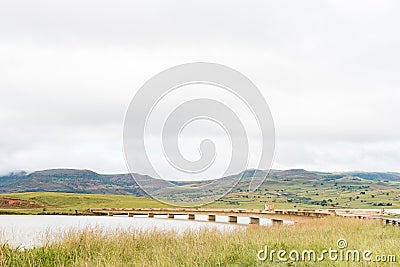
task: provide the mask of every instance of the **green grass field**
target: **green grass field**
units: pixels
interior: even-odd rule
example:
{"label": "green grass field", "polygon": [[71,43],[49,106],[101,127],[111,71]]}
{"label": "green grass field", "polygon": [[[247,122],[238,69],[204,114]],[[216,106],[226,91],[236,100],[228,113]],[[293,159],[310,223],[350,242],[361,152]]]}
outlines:
{"label": "green grass field", "polygon": [[400,209],[400,183],[388,181],[376,181],[368,180],[357,177],[345,177],[340,179],[328,180],[323,179],[315,180],[308,180],[302,179],[290,180],[286,180],[267,178],[263,185],[253,193],[239,192],[232,192],[225,197],[213,203],[213,206],[233,206],[237,205],[246,208],[257,208],[261,207],[266,203],[274,203],[275,207],[280,208],[347,208],[358,209],[356,208],[368,209],[391,208],[396,209]]}
{"label": "green grass field", "polygon": [[[311,184],[305,185],[303,187],[286,185],[285,190],[280,189],[279,183],[270,186],[268,191],[257,191],[253,193],[241,193],[235,192],[229,194],[223,198],[207,205],[205,207],[216,208],[251,208],[262,209],[265,203],[274,203],[276,208],[378,208],[400,208],[400,190],[395,187],[371,187],[367,190],[359,189],[344,190],[338,193],[335,189],[325,185],[315,186]],[[67,193],[39,192],[31,192],[28,193],[1,194],[0,198],[10,198],[17,199],[34,203],[41,207],[29,208],[7,207],[6,206],[0,207],[0,213],[17,214],[34,214],[45,213],[50,214],[54,213],[73,214],[77,212],[80,214],[88,214],[87,210],[90,208],[113,208],[168,207],[167,204],[148,198],[120,195],[81,194]],[[391,202],[392,206],[378,206],[372,204],[374,203],[386,203]],[[328,205],[324,206],[315,203],[320,203],[325,200]],[[334,207],[330,206],[331,203],[341,203]],[[302,202],[303,198],[308,200]]]}
{"label": "green grass field", "polygon": [[[5,245],[0,247],[0,266],[173,266],[399,266],[400,254],[398,249],[400,242],[400,230],[396,227],[383,225],[375,221],[350,219],[346,218],[329,217],[306,224],[297,224],[292,226],[254,227],[249,227],[233,232],[222,233],[214,230],[202,230],[198,232],[186,232],[182,234],[171,232],[115,232],[106,234],[99,229],[86,230],[81,232],[70,233],[60,242],[49,244],[42,247],[21,251]],[[279,262],[276,253],[272,262],[268,259],[261,261],[257,259],[257,253],[268,245],[269,250],[284,250],[288,253],[292,250],[296,250],[302,255],[303,250],[314,250],[317,254],[317,260],[322,250],[331,248],[340,251],[337,246],[337,239],[346,239],[348,246],[342,251],[353,250],[364,251],[369,250],[373,253],[369,258],[373,260],[384,257],[392,262],[374,262],[368,263],[363,260],[354,262],[351,254],[348,261],[331,261],[327,255],[321,262],[309,261],[306,254],[304,261],[300,255],[298,261],[290,260],[286,254],[287,262]],[[297,256],[292,253],[292,259]]]}
{"label": "green grass field", "polygon": [[22,209],[18,208],[14,209],[4,209],[0,210],[3,213],[20,213],[24,214],[51,213],[62,213],[75,214],[75,210],[82,214],[86,214],[88,208],[95,208],[112,207],[116,208],[131,207],[166,207],[167,205],[159,202],[152,199],[139,197],[116,195],[79,194],[69,193],[36,192],[35,192],[30,193],[26,193],[4,194],[0,195],[0,198],[13,198],[33,202],[44,207],[29,209]]}

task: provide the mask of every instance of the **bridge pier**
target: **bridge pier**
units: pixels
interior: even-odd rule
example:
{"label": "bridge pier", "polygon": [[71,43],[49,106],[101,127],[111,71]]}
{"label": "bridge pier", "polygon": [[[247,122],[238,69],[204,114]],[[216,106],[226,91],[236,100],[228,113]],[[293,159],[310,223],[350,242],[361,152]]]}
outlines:
{"label": "bridge pier", "polygon": [[249,225],[250,224],[255,224],[259,225],[260,223],[260,218],[256,217],[250,217]]}
{"label": "bridge pier", "polygon": [[191,220],[195,220],[195,214],[188,214],[188,219]]}
{"label": "bridge pier", "polygon": [[237,223],[237,216],[228,216],[228,222],[233,223]]}
{"label": "bridge pier", "polygon": [[273,225],[282,225],[283,224],[283,220],[279,219],[271,219]]}
{"label": "bridge pier", "polygon": [[154,218],[154,213],[148,213],[148,217],[150,218]]}
{"label": "bridge pier", "polygon": [[216,221],[216,215],[211,214],[209,215],[208,216],[208,221]]}
{"label": "bridge pier", "polygon": [[332,210],[328,210],[328,212],[329,212],[336,216],[336,210],[330,209]]}
{"label": "bridge pier", "polygon": [[168,214],[168,219],[174,219],[174,214]]}

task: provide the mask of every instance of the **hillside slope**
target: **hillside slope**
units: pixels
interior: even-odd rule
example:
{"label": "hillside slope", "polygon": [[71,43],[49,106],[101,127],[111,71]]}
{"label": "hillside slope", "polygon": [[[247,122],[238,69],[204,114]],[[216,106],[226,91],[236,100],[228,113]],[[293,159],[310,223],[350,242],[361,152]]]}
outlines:
{"label": "hillside slope", "polygon": [[[107,175],[101,174],[88,170],[66,169],[52,169],[37,171],[29,174],[25,172],[15,172],[5,176],[0,176],[0,193],[39,192],[58,192],[75,193],[108,194],[142,196],[146,195],[142,189],[137,184],[130,174],[117,174]],[[244,176],[235,187],[233,191],[242,192],[247,191],[253,174],[264,177],[268,174],[268,179],[260,186],[260,190],[271,185],[271,183],[278,183],[294,181],[320,181],[339,180],[346,177],[357,178],[367,181],[381,182],[388,181],[400,182],[400,173],[358,172],[350,172],[336,173],[307,171],[302,169],[294,169],[292,170],[271,170],[269,173],[261,170],[247,170],[238,176]],[[134,174],[136,178],[158,188],[162,191],[168,192],[169,182],[143,175]],[[237,179],[237,175],[233,176],[229,176],[214,180],[213,186],[217,188],[228,189],[231,184],[232,179]],[[191,186],[208,184],[210,181],[190,182],[174,182],[172,183]]]}

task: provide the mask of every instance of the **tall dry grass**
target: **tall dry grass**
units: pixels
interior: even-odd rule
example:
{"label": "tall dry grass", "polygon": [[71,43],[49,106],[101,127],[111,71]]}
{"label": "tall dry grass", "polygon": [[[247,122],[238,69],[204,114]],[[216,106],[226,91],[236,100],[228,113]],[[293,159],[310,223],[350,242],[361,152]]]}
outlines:
{"label": "tall dry grass", "polygon": [[[399,246],[400,242],[400,228],[391,226],[384,226],[375,221],[338,218],[326,218],[305,224],[300,224],[291,226],[255,227],[250,227],[233,232],[220,232],[215,230],[188,231],[183,233],[148,231],[142,231],[105,233],[100,229],[66,233],[61,241],[48,244],[42,247],[22,251],[5,245],[0,248],[0,266],[399,266],[400,258]],[[331,247],[336,249],[336,243],[339,238],[347,239],[349,249],[370,250],[375,254],[396,255],[397,263],[372,264],[348,262],[332,262],[327,260],[323,262],[289,262],[283,263],[266,261],[262,262],[257,259],[257,252],[267,244],[270,249],[300,250],[312,249],[319,251]]]}

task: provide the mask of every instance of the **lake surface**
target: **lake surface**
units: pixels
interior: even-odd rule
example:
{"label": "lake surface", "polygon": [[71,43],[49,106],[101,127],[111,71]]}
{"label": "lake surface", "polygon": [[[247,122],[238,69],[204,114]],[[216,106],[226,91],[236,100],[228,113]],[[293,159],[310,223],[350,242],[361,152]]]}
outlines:
{"label": "lake surface", "polygon": [[[210,229],[215,229],[221,231],[237,231],[245,228],[249,221],[248,217],[238,217],[238,224],[228,224],[228,216],[217,216],[216,222],[207,222],[207,215],[196,215],[196,220],[187,220],[187,216],[183,215],[174,217],[176,219],[166,219],[166,216],[156,214],[155,218],[148,218],[144,216],[131,217],[125,216],[68,216],[36,215],[0,215],[0,243],[7,243],[14,247],[29,248],[42,245],[49,241],[53,241],[59,239],[61,234],[71,230],[81,230],[93,228],[98,228],[109,231],[123,230],[128,231],[142,230],[173,231],[181,233],[187,230],[197,231],[205,228]],[[267,219],[260,219],[260,225],[270,225],[271,221]]]}
{"label": "lake surface", "polygon": [[386,209],[385,211],[389,213],[396,214],[400,214],[400,209]]}

